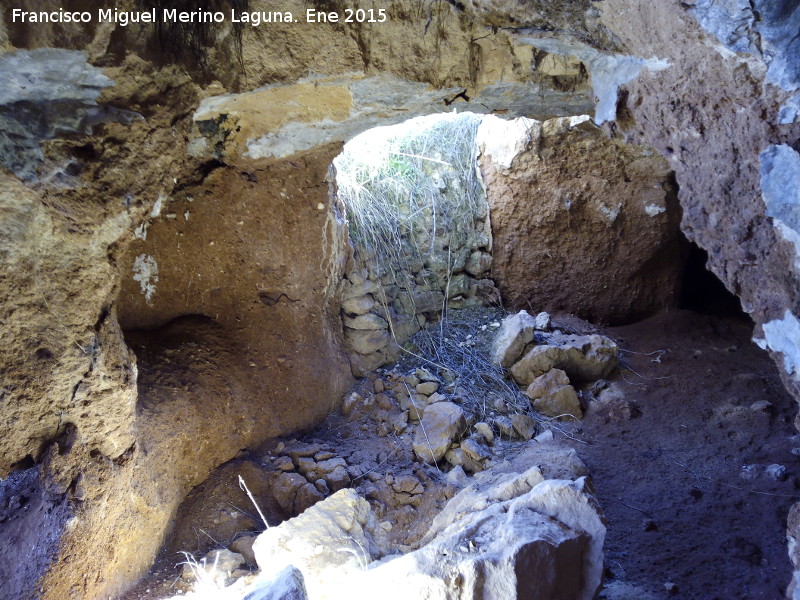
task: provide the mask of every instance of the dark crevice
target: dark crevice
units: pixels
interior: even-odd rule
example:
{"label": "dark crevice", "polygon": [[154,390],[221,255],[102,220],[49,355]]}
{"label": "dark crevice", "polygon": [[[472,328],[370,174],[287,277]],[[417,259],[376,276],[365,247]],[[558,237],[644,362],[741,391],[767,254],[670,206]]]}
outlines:
{"label": "dark crevice", "polygon": [[691,310],[700,314],[722,316],[745,320],[751,319],[742,309],[740,299],[727,289],[723,283],[707,268],[708,253],[692,242],[684,271],[680,302],[680,308]]}

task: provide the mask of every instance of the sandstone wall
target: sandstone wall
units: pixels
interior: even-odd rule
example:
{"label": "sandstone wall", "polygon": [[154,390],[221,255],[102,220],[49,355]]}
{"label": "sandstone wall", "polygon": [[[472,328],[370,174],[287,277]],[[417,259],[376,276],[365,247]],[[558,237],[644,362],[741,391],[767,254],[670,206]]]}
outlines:
{"label": "sandstone wall", "polygon": [[669,168],[665,160],[650,150],[611,139],[585,117],[541,122],[521,119],[508,124],[488,117],[478,135],[484,148],[480,163],[490,205],[494,240],[492,273],[508,308],[570,312],[590,320],[611,323],[631,321],[676,305],[685,258],[685,247],[678,229],[680,213]]}

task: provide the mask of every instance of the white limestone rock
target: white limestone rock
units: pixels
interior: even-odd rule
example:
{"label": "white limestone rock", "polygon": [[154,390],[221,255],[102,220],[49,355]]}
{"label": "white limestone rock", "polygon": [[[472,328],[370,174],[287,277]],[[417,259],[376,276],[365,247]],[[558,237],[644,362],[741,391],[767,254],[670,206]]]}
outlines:
{"label": "white limestone rock", "polygon": [[493,343],[491,354],[492,363],[506,368],[511,367],[521,355],[526,345],[533,341],[536,327],[536,320],[526,311],[522,310],[515,314],[504,319]]}

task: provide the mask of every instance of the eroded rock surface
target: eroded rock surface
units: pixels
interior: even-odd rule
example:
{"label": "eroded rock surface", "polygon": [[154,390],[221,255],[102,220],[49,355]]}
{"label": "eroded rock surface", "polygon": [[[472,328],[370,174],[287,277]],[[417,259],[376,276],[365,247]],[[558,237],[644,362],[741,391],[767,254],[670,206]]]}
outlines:
{"label": "eroded rock surface", "polygon": [[[588,319],[612,322],[636,319],[675,304],[682,270],[683,247],[678,228],[680,214],[667,162],[650,151],[612,140],[586,119],[562,119],[543,122],[517,120],[512,131],[503,125],[504,134],[492,133],[497,118],[485,118],[479,137],[485,150],[480,163],[490,205],[494,245],[492,274],[506,302],[516,309],[532,306],[571,312]],[[505,151],[494,146],[500,142],[513,150]]]}

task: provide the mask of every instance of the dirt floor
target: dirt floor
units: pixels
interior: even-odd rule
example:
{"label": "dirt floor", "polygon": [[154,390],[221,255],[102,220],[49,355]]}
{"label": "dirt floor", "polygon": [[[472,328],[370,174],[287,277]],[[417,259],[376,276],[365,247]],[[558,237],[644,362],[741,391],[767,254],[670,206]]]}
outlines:
{"label": "dirt floor", "polygon": [[[587,413],[581,423],[539,422],[539,431],[549,427],[555,432],[554,452],[569,453],[573,447],[588,468],[607,521],[605,600],[692,599],[782,599],[791,575],[785,540],[786,515],[798,492],[800,473],[793,450],[800,454],[800,439],[792,424],[797,407],[784,390],[772,361],[750,341],[753,324],[741,319],[703,316],[689,311],[673,311],[627,327],[597,328],[572,317],[555,318],[554,325],[581,333],[598,332],[616,339],[621,349],[622,369],[579,393]],[[416,462],[410,446],[413,426],[403,427],[398,396],[391,391],[419,365],[410,360],[390,372],[386,370],[360,382],[355,389],[365,401],[349,415],[331,415],[320,428],[300,439],[277,441],[224,466],[185,500],[151,576],[126,596],[126,600],[156,600],[189,588],[181,576],[182,550],[200,555],[262,530],[260,519],[237,479],[241,474],[272,525],[298,512],[315,497],[287,504],[275,484],[283,471],[299,471],[304,458],[318,462],[342,458],[346,463],[350,485],[369,499],[380,520],[393,523],[391,537],[400,548],[413,548],[437,512],[464,482],[446,470]],[[445,387],[441,391],[470,404],[477,420],[490,420],[493,413],[520,411],[518,405],[500,409],[495,398],[489,405],[457,385]],[[525,460],[526,441],[495,437],[490,464]],[[470,344],[487,344],[496,314],[486,314]],[[316,486],[324,497],[336,477]]]}
{"label": "dirt floor", "polygon": [[[579,445],[578,450],[589,469],[608,522],[606,553],[608,599],[674,597],[709,600],[782,599],[792,573],[786,548],[785,525],[789,507],[798,498],[800,438],[791,424],[798,408],[783,388],[775,367],[766,354],[750,341],[752,326],[748,321],[710,317],[688,312],[672,312],[632,325],[607,331],[625,351],[622,358],[631,370],[623,370],[613,385],[625,396],[612,404],[630,403],[637,416],[628,420],[622,409],[591,411],[575,433],[588,443]],[[631,596],[624,593],[628,586],[636,586]]]}

